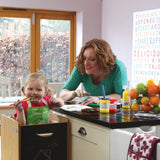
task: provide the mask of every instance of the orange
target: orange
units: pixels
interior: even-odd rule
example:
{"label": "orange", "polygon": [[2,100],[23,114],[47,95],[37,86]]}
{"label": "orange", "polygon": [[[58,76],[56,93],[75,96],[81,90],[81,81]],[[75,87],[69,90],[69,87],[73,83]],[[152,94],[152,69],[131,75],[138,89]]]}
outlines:
{"label": "orange", "polygon": [[151,98],[150,96],[149,102],[150,100],[150,104],[152,104],[154,106],[158,106],[160,102],[160,98],[157,96],[152,96]]}
{"label": "orange", "polygon": [[147,90],[149,95],[153,96],[159,94],[159,87],[153,83],[152,83],[148,85]]}
{"label": "orange", "polygon": [[147,112],[151,111],[153,107],[151,104],[146,104],[148,105],[142,104],[141,107],[142,111]]}
{"label": "orange", "polygon": [[148,104],[149,102],[149,98],[147,97],[142,97],[141,102],[143,104]]}
{"label": "orange", "polygon": [[131,88],[133,89],[130,89],[129,94],[131,100],[138,98],[139,94],[137,93],[135,88]]}
{"label": "orange", "polygon": [[158,86],[159,88],[159,92],[160,90],[160,82],[159,80]]}
{"label": "orange", "polygon": [[154,81],[151,79],[147,81],[146,85],[147,87],[151,84],[154,84]]}
{"label": "orange", "polygon": [[132,103],[131,108],[133,112],[138,112],[140,110],[140,106],[136,103]]}

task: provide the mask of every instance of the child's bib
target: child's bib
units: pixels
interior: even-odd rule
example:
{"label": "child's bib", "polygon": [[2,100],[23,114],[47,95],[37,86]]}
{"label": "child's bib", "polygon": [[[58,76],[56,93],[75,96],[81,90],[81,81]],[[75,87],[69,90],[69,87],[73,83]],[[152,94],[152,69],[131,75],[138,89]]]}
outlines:
{"label": "child's bib", "polygon": [[28,101],[27,100],[28,106],[26,113],[26,120],[27,124],[41,124],[48,123],[49,119],[49,108],[47,103],[43,98],[42,100],[46,106],[38,107],[33,107],[32,108],[31,103],[32,102]]}

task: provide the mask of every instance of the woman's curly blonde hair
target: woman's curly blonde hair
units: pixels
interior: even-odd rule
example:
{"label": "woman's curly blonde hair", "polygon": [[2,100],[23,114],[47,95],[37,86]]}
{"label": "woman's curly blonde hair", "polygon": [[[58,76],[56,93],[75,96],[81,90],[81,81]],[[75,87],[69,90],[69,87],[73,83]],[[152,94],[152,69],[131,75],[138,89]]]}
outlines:
{"label": "woman's curly blonde hair", "polygon": [[85,43],[85,44],[81,49],[79,56],[76,57],[76,66],[77,68],[81,73],[83,76],[85,73],[85,69],[83,59],[84,51],[88,48],[93,48],[93,49],[96,54],[97,61],[99,68],[104,74],[103,76],[105,77],[113,70],[115,63],[116,57],[112,51],[110,46],[105,40],[99,39],[93,39],[89,41]]}

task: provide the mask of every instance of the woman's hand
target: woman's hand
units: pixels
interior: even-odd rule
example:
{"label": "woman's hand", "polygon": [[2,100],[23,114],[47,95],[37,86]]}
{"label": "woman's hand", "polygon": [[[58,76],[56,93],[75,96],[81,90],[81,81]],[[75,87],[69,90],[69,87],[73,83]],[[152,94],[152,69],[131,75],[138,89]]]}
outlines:
{"label": "woman's hand", "polygon": [[91,94],[83,90],[79,89],[75,91],[73,93],[74,98],[75,97],[80,97],[89,96]]}
{"label": "woman's hand", "polygon": [[71,91],[67,89],[63,89],[60,94],[60,98],[62,98],[65,102],[73,99],[76,97],[79,97],[88,96],[91,94],[81,89]]}
{"label": "woman's hand", "polygon": [[82,103],[81,101],[81,105],[87,105],[91,103],[99,104],[99,97],[91,96],[87,97]]}

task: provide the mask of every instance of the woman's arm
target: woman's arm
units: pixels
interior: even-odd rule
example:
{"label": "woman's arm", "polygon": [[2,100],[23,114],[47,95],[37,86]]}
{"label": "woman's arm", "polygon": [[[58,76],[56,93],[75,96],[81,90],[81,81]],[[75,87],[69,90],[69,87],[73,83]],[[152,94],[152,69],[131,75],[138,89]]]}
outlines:
{"label": "woman's arm", "polygon": [[71,75],[65,84],[62,88],[60,92],[60,99],[61,97],[64,101],[68,101],[76,97],[76,96],[80,96],[81,91],[80,93],[76,91],[75,91],[81,82],[82,80],[82,76],[80,72],[78,71],[76,67],[75,66],[71,74]]}
{"label": "woman's arm", "polygon": [[106,98],[115,99],[119,100],[117,101],[121,100],[121,98],[119,94],[113,93],[115,94],[106,95]]}
{"label": "woman's arm", "polygon": [[60,97],[65,101],[71,100],[76,97],[81,97],[88,96],[91,94],[87,92],[82,89],[75,90],[71,91],[67,89],[63,89],[60,94]]}
{"label": "woman's arm", "polygon": [[[99,99],[104,97],[102,96],[89,96],[82,102],[80,103],[83,105],[87,105],[91,103],[99,104]],[[106,95],[105,98],[116,99],[119,101],[121,100],[121,96],[120,98],[119,94],[109,94],[111,95]]]}
{"label": "woman's arm", "polygon": [[60,94],[60,99],[61,97],[64,101],[68,101],[74,98],[75,98],[75,91],[73,91],[75,90],[71,91],[67,89],[63,89]]}

